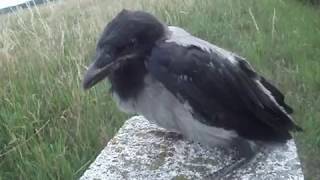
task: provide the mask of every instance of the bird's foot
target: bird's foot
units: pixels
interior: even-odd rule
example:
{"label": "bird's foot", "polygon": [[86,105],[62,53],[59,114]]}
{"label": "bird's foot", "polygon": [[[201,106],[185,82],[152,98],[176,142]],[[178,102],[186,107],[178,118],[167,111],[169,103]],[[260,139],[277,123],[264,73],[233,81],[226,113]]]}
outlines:
{"label": "bird's foot", "polygon": [[240,169],[245,169],[250,163],[254,161],[255,158],[253,157],[249,159],[245,158],[242,158],[234,163],[223,168],[217,172],[212,175],[212,178],[216,180],[225,180],[229,179]]}
{"label": "bird's foot", "polygon": [[183,138],[182,134],[178,133],[179,132],[170,131],[154,130],[150,131],[150,133],[154,134],[156,136],[160,137],[160,136],[165,138],[165,139],[177,141],[183,139]]}
{"label": "bird's foot", "polygon": [[240,169],[244,169],[252,163],[255,162],[258,152],[260,152],[260,148],[256,145],[255,145],[251,142],[246,141],[241,139],[237,139],[236,141],[232,143],[231,147],[235,147],[237,150],[236,158],[238,159],[233,163],[223,168],[211,175],[210,174],[210,179],[220,180],[229,179]]}

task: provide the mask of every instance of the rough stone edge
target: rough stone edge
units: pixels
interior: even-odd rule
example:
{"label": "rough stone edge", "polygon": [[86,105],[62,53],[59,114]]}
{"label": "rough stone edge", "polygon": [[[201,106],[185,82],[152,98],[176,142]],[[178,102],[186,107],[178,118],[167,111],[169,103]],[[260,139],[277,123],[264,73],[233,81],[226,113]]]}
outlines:
{"label": "rough stone edge", "polygon": [[[126,178],[119,176],[118,177],[114,176],[114,177],[104,174],[100,167],[106,163],[105,158],[106,156],[111,155],[109,146],[111,146],[117,143],[116,141],[120,139],[126,135],[129,130],[134,130],[133,134],[137,132],[146,128],[154,129],[158,129],[164,131],[163,129],[158,127],[153,124],[149,124],[149,122],[140,116],[134,116],[125,122],[125,123],[115,136],[101,152],[96,159],[90,166],[80,179],[84,180],[85,179],[144,179],[139,177],[139,175],[135,176],[130,176]],[[285,169],[286,165],[279,162],[278,167],[282,167],[281,172],[287,172],[286,176],[276,178],[279,179],[288,179],[299,180],[303,180],[304,178],[302,171],[300,162],[297,156],[297,152],[295,144],[293,140],[292,140],[287,143],[286,147],[282,147],[274,149],[274,155],[282,154],[282,150],[287,149],[287,158],[291,160],[285,162],[287,163],[289,162],[296,163],[291,167],[296,167],[296,172],[291,176],[287,174],[293,173],[291,168],[291,170]],[[264,164],[255,164],[258,168],[254,170],[254,174],[252,174],[252,169],[248,168],[239,171],[234,177],[234,179],[262,179],[260,175],[264,175],[263,179],[274,179],[275,175],[270,170],[269,174],[265,174],[265,169],[263,169]],[[183,141],[192,146],[200,146],[197,144],[191,143],[184,140]],[[270,162],[270,157],[265,159],[267,164],[271,164],[274,162]],[[106,169],[110,168],[114,168],[112,165],[108,166],[107,164]],[[159,177],[159,180],[165,178],[165,176]],[[279,172],[279,169],[273,171],[275,173]],[[107,169],[105,172],[111,173]],[[263,168],[259,170],[259,166]],[[172,173],[170,172],[162,172],[165,173]],[[185,179],[188,179],[187,175]],[[272,158],[277,158],[276,156]],[[262,158],[264,158],[262,154]],[[179,176],[176,177],[180,178]]]}

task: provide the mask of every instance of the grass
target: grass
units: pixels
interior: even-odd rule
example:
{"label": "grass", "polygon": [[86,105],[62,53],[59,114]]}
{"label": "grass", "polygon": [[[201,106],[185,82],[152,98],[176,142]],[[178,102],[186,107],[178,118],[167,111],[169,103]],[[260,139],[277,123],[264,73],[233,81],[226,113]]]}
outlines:
{"label": "grass", "polygon": [[320,165],[320,98],[320,27],[319,10],[293,0],[245,0],[200,0],[164,0],[160,1],[150,0],[123,0],[119,1],[87,0],[71,0],[46,6],[22,11],[9,15],[0,15],[0,180],[13,179],[74,179],[79,177],[122,124],[127,117],[118,111],[107,92],[108,84],[101,84],[92,90],[85,93],[81,88],[81,79],[85,68],[91,60],[97,38],[105,25],[113,16],[123,8],[134,9],[141,9],[151,12],[168,24],[183,27],[195,35],[238,53],[248,59],[258,71],[280,87],[285,93],[288,101],[295,109],[294,119],[306,130],[295,136],[306,179],[320,179],[319,169]]}

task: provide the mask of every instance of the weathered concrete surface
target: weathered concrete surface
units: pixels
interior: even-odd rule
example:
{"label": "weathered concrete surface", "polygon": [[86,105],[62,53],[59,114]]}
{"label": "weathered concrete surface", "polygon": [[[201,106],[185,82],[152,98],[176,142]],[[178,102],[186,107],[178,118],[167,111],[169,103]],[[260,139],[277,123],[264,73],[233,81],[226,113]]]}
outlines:
{"label": "weathered concrete surface", "polygon": [[[187,180],[188,179],[216,179],[216,172],[236,161],[234,153],[227,152],[218,148],[208,148],[186,140],[162,129],[153,124],[151,124],[141,116],[137,116],[128,120],[113,139],[109,143],[81,178],[81,180],[96,179],[118,180],[119,179],[145,179],[149,180],[162,179]],[[294,141],[290,141],[285,145],[277,146],[270,149],[265,149],[257,155],[255,160],[251,162],[248,166],[226,177],[226,179],[274,180],[303,180],[303,176]]]}

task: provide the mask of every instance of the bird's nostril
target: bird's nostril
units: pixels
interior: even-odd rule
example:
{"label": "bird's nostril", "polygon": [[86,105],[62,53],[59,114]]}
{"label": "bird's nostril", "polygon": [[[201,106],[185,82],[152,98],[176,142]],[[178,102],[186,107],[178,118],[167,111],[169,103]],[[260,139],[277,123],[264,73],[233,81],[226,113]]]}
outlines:
{"label": "bird's nostril", "polygon": [[102,54],[104,55],[97,55],[95,64],[97,68],[101,68],[106,66],[106,65],[110,64],[111,60],[112,62],[111,55],[107,54]]}
{"label": "bird's nostril", "polygon": [[109,54],[104,54],[103,57],[103,62],[108,63],[111,61],[111,55]]}

